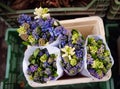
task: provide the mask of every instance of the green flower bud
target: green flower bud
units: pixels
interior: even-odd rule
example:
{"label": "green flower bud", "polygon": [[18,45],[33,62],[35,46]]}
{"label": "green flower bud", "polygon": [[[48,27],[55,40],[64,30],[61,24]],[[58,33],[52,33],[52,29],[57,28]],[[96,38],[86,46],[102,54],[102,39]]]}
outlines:
{"label": "green flower bud", "polygon": [[17,32],[20,34],[18,35],[25,34],[27,32],[23,26],[19,26],[21,27],[17,29]]}
{"label": "green flower bud", "polygon": [[111,57],[104,57],[104,61],[106,61],[106,64],[109,63],[111,59],[109,58]]}
{"label": "green flower bud", "polygon": [[97,59],[93,61],[92,68],[99,69],[104,67],[103,62],[101,62]]}
{"label": "green flower bud", "polygon": [[40,59],[41,62],[46,62],[48,57],[47,56],[46,54],[45,54],[41,56]]}
{"label": "green flower bud", "polygon": [[110,69],[112,67],[112,63],[109,63],[106,67],[106,69]]}
{"label": "green flower bud", "polygon": [[71,65],[74,66],[77,64],[77,60],[75,59],[71,59],[70,62]]}
{"label": "green flower bud", "polygon": [[50,54],[50,58],[51,58],[55,59],[56,57],[56,55],[54,54]]}
{"label": "green flower bud", "polygon": [[95,54],[97,52],[98,48],[95,46],[91,46],[89,47],[90,51],[91,54]]}
{"label": "green flower bud", "polygon": [[105,50],[104,55],[106,57],[110,55],[110,54],[109,50]]}
{"label": "green flower bud", "polygon": [[96,44],[96,42],[94,38],[95,37],[90,37],[92,38],[88,38],[88,44]]}
{"label": "green flower bud", "polygon": [[78,38],[79,40],[80,35],[78,31],[77,30],[73,30],[71,31],[72,35],[72,42],[73,44],[77,43]]}
{"label": "green flower bud", "polygon": [[100,45],[104,44],[103,43],[102,39],[98,39],[100,40],[97,40],[97,44]]}
{"label": "green flower bud", "polygon": [[38,67],[37,71],[39,72],[42,71],[42,68]]}
{"label": "green flower bud", "polygon": [[28,35],[28,40],[30,43],[34,43],[35,42],[35,38],[31,35],[29,37]]}
{"label": "green flower bud", "polygon": [[74,34],[73,36],[72,34],[72,43],[77,43],[77,41],[79,37],[79,35],[78,34]]}
{"label": "green flower bud", "polygon": [[77,59],[77,56],[75,55],[72,56],[73,59]]}
{"label": "green flower bud", "polygon": [[33,78],[31,74],[29,77],[30,80],[33,80]]}
{"label": "green flower bud", "polygon": [[102,72],[106,74],[108,70],[104,67],[102,70],[104,71]]}

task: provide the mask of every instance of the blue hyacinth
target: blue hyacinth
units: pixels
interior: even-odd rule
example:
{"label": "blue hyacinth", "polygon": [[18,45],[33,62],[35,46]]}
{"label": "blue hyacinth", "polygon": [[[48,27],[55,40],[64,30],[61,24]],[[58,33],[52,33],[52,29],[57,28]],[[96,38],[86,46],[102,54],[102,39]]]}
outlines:
{"label": "blue hyacinth", "polygon": [[39,39],[39,35],[36,30],[35,28],[32,33],[33,37],[37,40]]}
{"label": "blue hyacinth", "polygon": [[22,26],[23,23],[27,23],[30,24],[31,20],[31,17],[25,14],[23,14],[19,16],[18,21]]}

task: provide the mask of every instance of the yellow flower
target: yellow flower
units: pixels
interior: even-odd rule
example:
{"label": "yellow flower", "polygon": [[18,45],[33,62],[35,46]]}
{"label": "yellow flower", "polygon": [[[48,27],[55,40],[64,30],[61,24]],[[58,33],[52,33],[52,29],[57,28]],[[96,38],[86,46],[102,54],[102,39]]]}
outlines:
{"label": "yellow flower", "polygon": [[23,26],[19,26],[21,27],[17,29],[17,32],[20,34],[18,35],[25,34],[27,32]]}
{"label": "yellow flower", "polygon": [[76,49],[68,46],[66,46],[60,50],[65,53],[61,56],[63,57],[68,56],[69,60],[73,59],[70,57],[72,56],[76,53],[73,51]]}
{"label": "yellow flower", "polygon": [[28,41],[31,43],[35,42],[35,38],[31,35],[28,37]]}
{"label": "yellow flower", "polygon": [[49,9],[47,8],[43,8],[39,7],[41,8],[35,8],[35,10],[34,14],[36,15],[35,18],[35,19],[39,18],[43,17],[41,18],[45,18],[51,15],[48,13]]}

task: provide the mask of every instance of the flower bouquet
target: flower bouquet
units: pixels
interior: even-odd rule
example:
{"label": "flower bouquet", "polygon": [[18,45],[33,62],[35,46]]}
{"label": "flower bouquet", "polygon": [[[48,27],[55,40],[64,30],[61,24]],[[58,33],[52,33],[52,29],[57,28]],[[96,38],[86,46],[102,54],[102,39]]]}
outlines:
{"label": "flower bouquet", "polygon": [[66,36],[68,35],[61,37],[61,41],[60,45],[62,60],[61,62],[64,70],[68,75],[73,76],[77,74],[81,71],[83,65],[84,51],[84,40],[82,35],[77,30],[73,30],[70,32],[70,36]]}
{"label": "flower bouquet", "polygon": [[36,83],[45,83],[49,81],[56,80],[60,77],[61,77],[63,72],[62,68],[60,64],[60,50],[58,48],[50,46],[44,47],[36,47],[34,46],[32,47],[33,46],[29,47],[28,48],[25,52],[25,54],[23,62],[23,71],[25,76],[27,80],[30,85]]}
{"label": "flower bouquet", "polygon": [[48,45],[48,44],[55,45],[60,44],[57,42],[59,42],[58,40],[60,36],[64,36],[65,33],[66,35],[66,31],[64,27],[60,25],[59,21],[51,17],[49,13],[47,12],[50,11],[46,8],[43,8],[39,7],[41,8],[36,8],[34,14],[36,15],[33,19],[32,17],[25,14],[20,15],[18,19],[18,21],[20,24],[20,28],[18,28],[17,33],[18,31],[19,35],[24,41],[23,43],[27,45],[41,46]]}
{"label": "flower bouquet", "polygon": [[[109,49],[103,38],[99,35],[89,35],[87,38],[85,45],[86,49],[86,58],[84,66],[85,66],[84,74],[82,73],[84,75],[91,76],[92,78],[101,79],[105,76],[106,76],[107,73],[111,68],[114,62],[113,63],[113,59],[112,57]],[[85,72],[86,70],[86,74]]]}

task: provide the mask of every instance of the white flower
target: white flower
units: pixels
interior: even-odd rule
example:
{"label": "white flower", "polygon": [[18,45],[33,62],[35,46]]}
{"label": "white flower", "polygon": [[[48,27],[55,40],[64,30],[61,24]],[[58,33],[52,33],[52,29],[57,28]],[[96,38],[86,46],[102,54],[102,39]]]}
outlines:
{"label": "white flower", "polygon": [[44,18],[50,17],[50,15],[48,12],[50,10],[48,8],[44,8],[40,7],[41,8],[35,8],[35,10],[34,14],[36,15],[35,18],[35,19],[43,17],[41,18]]}
{"label": "white flower", "polygon": [[56,26],[58,26],[58,21],[54,21],[53,25],[54,24]]}
{"label": "white flower", "polygon": [[49,14],[44,14],[43,13],[42,18],[50,18],[50,14],[48,13]]}
{"label": "white flower", "polygon": [[72,56],[76,53],[73,51],[76,49],[68,46],[66,46],[60,50],[65,53],[61,56],[63,57],[68,56],[69,60],[73,59],[70,57]]}

